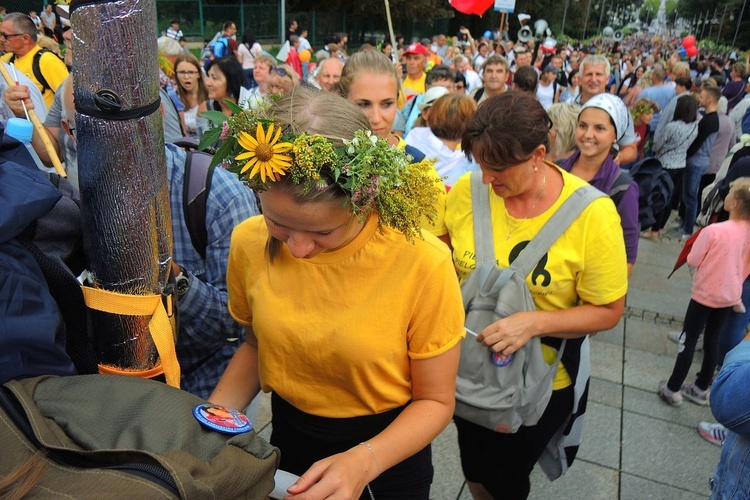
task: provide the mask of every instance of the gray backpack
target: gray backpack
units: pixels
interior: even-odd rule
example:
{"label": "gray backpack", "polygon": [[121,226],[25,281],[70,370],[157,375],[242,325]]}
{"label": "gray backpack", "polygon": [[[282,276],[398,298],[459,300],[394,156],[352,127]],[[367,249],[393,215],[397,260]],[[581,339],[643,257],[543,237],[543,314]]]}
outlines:
{"label": "gray backpack", "polygon": [[[501,359],[473,336],[467,335],[462,344],[456,389],[456,416],[497,432],[514,433],[522,426],[536,425],[546,408],[552,393],[552,384],[566,343],[563,339],[556,363],[550,366],[544,360],[539,336],[535,337],[515,353],[510,362]],[[476,172],[471,175],[471,188],[475,241],[476,267],[461,287],[466,316],[465,327],[478,334],[490,324],[518,312],[535,310],[535,306],[525,280],[539,261],[558,238],[593,200],[607,195],[590,186],[583,186],[568,198],[508,268],[500,269],[496,264],[490,215],[488,188],[482,184],[480,173]]]}

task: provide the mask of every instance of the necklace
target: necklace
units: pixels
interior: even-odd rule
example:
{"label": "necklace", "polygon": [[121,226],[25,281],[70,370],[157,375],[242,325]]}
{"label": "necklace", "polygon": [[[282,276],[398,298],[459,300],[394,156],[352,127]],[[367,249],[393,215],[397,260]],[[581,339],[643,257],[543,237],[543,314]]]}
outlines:
{"label": "necklace", "polygon": [[509,240],[513,233],[515,233],[518,229],[522,227],[533,211],[545,193],[546,183],[546,168],[543,176],[542,185],[539,194],[534,202],[527,212],[525,216],[516,226],[511,228],[511,226],[508,209],[506,205],[505,212],[506,224],[509,229],[508,234],[507,232],[506,240]]}

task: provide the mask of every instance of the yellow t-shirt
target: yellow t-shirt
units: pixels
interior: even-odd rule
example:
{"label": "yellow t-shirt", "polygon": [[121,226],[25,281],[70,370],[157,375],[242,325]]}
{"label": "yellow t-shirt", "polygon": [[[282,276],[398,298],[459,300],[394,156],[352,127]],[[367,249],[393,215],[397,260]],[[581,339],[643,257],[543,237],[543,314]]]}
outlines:
{"label": "yellow t-shirt", "polygon": [[[582,302],[598,305],[608,304],[624,296],[627,291],[627,270],[625,248],[619,216],[611,200],[607,197],[594,200],[556,242],[526,280],[537,309],[545,312],[571,308]],[[569,196],[586,182],[558,168],[562,175],[564,186],[558,199],[548,210],[536,217],[520,220],[507,215],[502,197],[495,195],[488,184],[494,244],[498,266],[507,267],[511,258],[518,254]],[[453,259],[462,282],[475,267],[474,238],[470,180],[470,174],[464,174],[452,188],[447,196],[445,220],[453,248]],[[562,365],[552,386],[556,390],[566,387],[573,382]],[[553,364],[557,353],[549,346],[543,346],[548,363]],[[506,240],[510,223],[510,229],[515,229]]]}
{"label": "yellow t-shirt", "polygon": [[[422,229],[426,230],[435,235],[436,236],[442,236],[448,233],[444,220],[445,206],[447,192],[446,188],[436,170],[433,169],[435,183],[440,190],[434,207],[438,214],[433,225],[424,217],[422,218],[421,225]],[[403,138],[397,136],[399,141],[397,145],[399,149],[404,150],[407,144]]]}
{"label": "yellow t-shirt", "polygon": [[[42,48],[37,45],[23,56],[15,58],[14,64],[18,71],[24,74],[32,80],[42,94],[47,108],[52,106],[54,99],[54,94],[62,83],[68,76],[69,73],[65,63],[52,53],[44,53],[41,57],[39,63],[39,68],[42,74],[49,85],[50,89],[44,89],[41,83],[37,80],[33,70],[33,63],[34,55]],[[1,57],[3,62],[9,62],[13,55],[12,53],[7,53]]]}
{"label": "yellow t-shirt", "polygon": [[402,83],[402,88],[406,98],[420,94],[426,93],[426,74],[427,73],[423,72],[421,77],[417,79],[411,79],[407,74]]}
{"label": "yellow t-shirt", "polygon": [[258,339],[260,385],[265,392],[273,391],[300,410],[315,415],[338,418],[378,413],[404,405],[412,398],[410,359],[426,359],[446,353],[464,337],[464,315],[458,283],[447,246],[425,231],[423,238],[410,243],[400,232],[385,227],[379,230],[377,217],[372,215],[356,238],[339,250],[321,253],[309,259],[292,258],[285,244],[272,264],[266,256],[267,226],[262,216],[250,218],[235,228],[232,236],[227,275],[230,314],[242,325],[251,325]]}

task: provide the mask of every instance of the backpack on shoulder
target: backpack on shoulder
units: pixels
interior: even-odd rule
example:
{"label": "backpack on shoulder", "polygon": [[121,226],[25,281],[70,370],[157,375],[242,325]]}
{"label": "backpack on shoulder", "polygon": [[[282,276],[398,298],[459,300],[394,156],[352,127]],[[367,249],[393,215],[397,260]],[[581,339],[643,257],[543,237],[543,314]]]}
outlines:
{"label": "backpack on shoulder", "polygon": [[214,58],[220,58],[225,56],[229,54],[229,50],[228,39],[226,36],[221,36],[214,42],[210,46],[212,54]]}
{"label": "backpack on shoulder", "polygon": [[628,172],[639,188],[639,221],[640,229],[644,230],[656,224],[656,215],[663,211],[670,203],[674,188],[673,181],[667,172],[663,169],[659,160],[651,156],[637,162]]}
{"label": "backpack on shoulder", "polygon": [[[556,362],[551,366],[544,360],[540,337],[534,337],[510,357],[499,356],[468,334],[462,343],[456,388],[456,400],[455,415],[468,421],[497,432],[514,433],[522,426],[532,426],[538,422],[545,410],[552,394],[552,386],[566,342],[562,342]],[[496,266],[489,205],[489,194],[478,173],[471,173],[471,187],[475,242],[476,268],[461,286],[463,301],[466,314],[465,328],[478,334],[490,324],[518,312],[537,310],[525,280],[534,267],[559,237],[591,202],[605,194],[588,185],[580,188],[565,202],[507,268],[503,269]]]}
{"label": "backpack on shoulder", "polygon": [[[42,86],[41,94],[43,94],[48,90],[52,90],[42,72],[40,65],[40,61],[44,53],[49,53],[53,55],[59,59],[64,62],[59,56],[50,50],[45,48],[43,48],[35,53],[32,62],[32,70],[35,78]],[[14,53],[9,62],[12,63],[10,64],[14,63],[16,57]]]}

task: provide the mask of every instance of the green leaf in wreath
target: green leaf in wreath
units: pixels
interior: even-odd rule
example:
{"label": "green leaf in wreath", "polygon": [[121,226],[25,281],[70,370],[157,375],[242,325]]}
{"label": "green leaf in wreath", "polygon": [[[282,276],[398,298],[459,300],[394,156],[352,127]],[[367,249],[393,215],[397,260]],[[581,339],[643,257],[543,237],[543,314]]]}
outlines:
{"label": "green leaf in wreath", "polygon": [[233,114],[239,114],[244,112],[243,108],[239,106],[239,105],[228,99],[224,99],[226,104]]}
{"label": "green leaf in wreath", "polygon": [[211,146],[217,141],[218,141],[221,135],[222,130],[219,126],[219,128],[213,128],[205,131],[198,145],[198,149],[202,151],[205,150]]}
{"label": "green leaf in wreath", "polygon": [[201,117],[202,117],[208,120],[213,124],[221,126],[228,119],[226,115],[219,111],[213,110],[209,110],[201,113]]}

